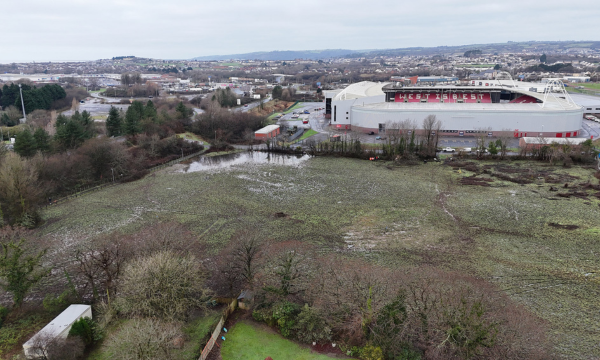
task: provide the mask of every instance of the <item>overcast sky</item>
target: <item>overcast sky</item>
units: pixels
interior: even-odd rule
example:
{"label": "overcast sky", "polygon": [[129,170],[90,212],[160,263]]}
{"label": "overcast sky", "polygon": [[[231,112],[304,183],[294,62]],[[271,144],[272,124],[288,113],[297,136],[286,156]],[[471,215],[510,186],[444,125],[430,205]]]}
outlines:
{"label": "overcast sky", "polygon": [[2,34],[0,44],[0,62],[23,61],[91,60],[123,55],[168,59],[184,59],[196,56],[234,54],[258,51],[332,49],[379,49],[424,46],[456,45],[531,40],[599,40],[600,3],[596,0],[505,0],[501,1],[421,0],[312,0],[295,1],[250,0],[137,0],[31,0],[7,1],[0,4]]}

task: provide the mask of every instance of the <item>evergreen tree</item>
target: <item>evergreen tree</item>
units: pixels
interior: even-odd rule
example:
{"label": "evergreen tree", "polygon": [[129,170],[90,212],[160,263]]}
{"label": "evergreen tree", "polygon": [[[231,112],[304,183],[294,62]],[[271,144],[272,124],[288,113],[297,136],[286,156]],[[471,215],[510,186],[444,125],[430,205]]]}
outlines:
{"label": "evergreen tree", "polygon": [[86,138],[85,130],[80,122],[77,118],[73,119],[73,116],[70,120],[69,118],[66,123],[59,125],[58,120],[57,121],[57,130],[55,135],[55,139],[63,148],[67,149],[71,149],[76,148],[84,142]]}
{"label": "evergreen tree", "polygon": [[150,100],[149,100],[146,105],[144,111],[144,117],[147,118],[151,119],[154,121],[156,121],[157,117],[157,111],[155,107],[153,102]]}
{"label": "evergreen tree", "polygon": [[108,117],[106,121],[106,127],[107,133],[109,137],[116,136],[120,136],[122,133],[122,119],[120,114],[117,108],[113,106],[111,106]]}
{"label": "evergreen tree", "polygon": [[273,99],[280,99],[282,95],[283,91],[283,90],[281,86],[278,85],[274,87],[272,91],[272,95]]}
{"label": "evergreen tree", "polygon": [[14,146],[14,151],[20,155],[24,157],[29,157],[33,156],[36,152],[36,143],[34,138],[29,130],[30,129],[26,129],[20,132],[16,138]]}
{"label": "evergreen tree", "polygon": [[94,137],[96,134],[94,123],[90,113],[85,110],[81,113],[81,116],[80,121],[85,131],[85,135],[87,139]]}
{"label": "evergreen tree", "polygon": [[177,105],[176,110],[178,118],[183,119],[188,119],[191,115],[191,110],[186,107],[183,103],[184,102],[181,102]]}
{"label": "evergreen tree", "polygon": [[[143,104],[138,101],[134,101],[131,106],[127,110],[125,116],[124,129],[124,133],[128,135],[135,135],[141,131],[141,119],[143,112]],[[142,106],[142,111],[139,111],[139,106],[136,104],[141,104]]]}
{"label": "evergreen tree", "polygon": [[40,152],[46,153],[50,152],[50,136],[44,129],[40,127],[41,128],[37,128],[33,135],[36,144],[37,150],[42,151]]}
{"label": "evergreen tree", "polygon": [[546,63],[547,59],[547,58],[546,54],[542,54],[540,57],[540,59],[539,59],[541,63]]}
{"label": "evergreen tree", "polygon": [[17,125],[15,121],[11,120],[9,116],[5,113],[4,112],[0,118],[0,125],[7,126],[13,126]]}

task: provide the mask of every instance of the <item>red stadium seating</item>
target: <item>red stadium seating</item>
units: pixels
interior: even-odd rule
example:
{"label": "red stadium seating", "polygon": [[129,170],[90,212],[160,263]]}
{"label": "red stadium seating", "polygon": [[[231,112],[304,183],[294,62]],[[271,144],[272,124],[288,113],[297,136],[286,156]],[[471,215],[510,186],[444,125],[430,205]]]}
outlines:
{"label": "red stadium seating", "polygon": [[523,95],[509,102],[512,103],[537,103],[537,99],[533,97],[527,95]]}
{"label": "red stadium seating", "polygon": [[465,103],[491,103],[491,97],[489,93],[462,93],[458,92],[444,93],[420,93],[404,92],[402,93],[396,93],[395,98],[395,102],[405,102],[405,98],[409,103],[422,102],[424,99],[426,102],[439,103],[442,99],[444,103],[456,103],[460,100]]}

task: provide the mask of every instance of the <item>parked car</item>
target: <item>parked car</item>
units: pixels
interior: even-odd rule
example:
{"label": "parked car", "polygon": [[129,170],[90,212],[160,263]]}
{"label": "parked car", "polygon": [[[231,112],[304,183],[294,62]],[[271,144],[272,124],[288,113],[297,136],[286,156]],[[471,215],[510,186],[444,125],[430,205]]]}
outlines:
{"label": "parked car", "polygon": [[442,150],[445,152],[455,152],[455,149],[450,147],[447,147]]}
{"label": "parked car", "polygon": [[377,135],[375,139],[378,140],[385,140],[386,138],[387,137],[378,136]]}
{"label": "parked car", "polygon": [[310,114],[310,113],[307,109],[306,111],[305,109],[304,114]]}

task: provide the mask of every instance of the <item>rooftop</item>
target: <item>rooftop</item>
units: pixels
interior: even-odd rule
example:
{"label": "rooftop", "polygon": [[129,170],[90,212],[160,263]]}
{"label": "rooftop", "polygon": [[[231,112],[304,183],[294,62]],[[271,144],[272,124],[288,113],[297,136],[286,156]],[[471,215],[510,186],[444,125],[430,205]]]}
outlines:
{"label": "rooftop", "polygon": [[384,94],[382,88],[390,83],[377,83],[368,81],[365,81],[353,84],[352,84],[347,87],[342,91],[335,96],[332,100],[349,100],[358,98],[375,96]]}

